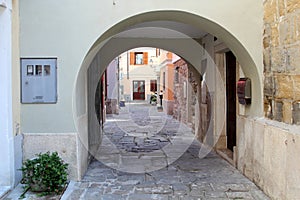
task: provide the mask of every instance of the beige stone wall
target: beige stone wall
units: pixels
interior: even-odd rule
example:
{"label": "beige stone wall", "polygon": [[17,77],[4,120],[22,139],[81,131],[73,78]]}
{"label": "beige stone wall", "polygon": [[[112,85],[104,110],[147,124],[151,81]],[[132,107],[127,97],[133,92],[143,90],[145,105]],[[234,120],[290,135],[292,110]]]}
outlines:
{"label": "beige stone wall", "polygon": [[[85,148],[82,142],[82,138],[78,138],[77,133],[66,133],[50,134],[43,133],[39,134],[24,134],[23,147],[23,160],[35,158],[36,154],[43,153],[48,152],[46,151],[54,152],[54,151],[58,152],[59,156],[63,159],[65,163],[68,163],[68,167],[69,179],[74,180],[81,180],[82,177],[85,171],[87,166],[87,161],[81,162],[81,157]],[[84,162],[86,166],[79,166]]]}
{"label": "beige stone wall", "polygon": [[282,123],[263,119],[253,119],[240,116],[238,118],[237,144],[238,146],[238,169],[243,172],[246,176],[257,184],[267,194],[273,199],[298,199],[300,196],[300,166],[299,168],[300,159],[299,155],[300,149],[300,128],[290,125],[282,126]]}
{"label": "beige stone wall", "polygon": [[264,38],[263,42],[264,48],[264,72],[265,78],[264,83],[265,105],[265,114],[268,118],[291,124],[299,124],[299,111],[295,110],[293,114],[292,108],[293,104],[297,104],[300,100],[300,42],[300,2],[297,0],[264,0]]}
{"label": "beige stone wall", "polygon": [[300,97],[300,0],[264,0],[264,36],[263,40],[264,50],[264,88],[265,116],[270,119],[265,121],[245,119],[240,117],[238,130],[239,136],[238,167],[242,171],[251,179],[255,181],[272,199],[298,199],[300,195],[300,184],[299,149],[300,143],[299,126],[288,124],[300,124],[300,107],[299,105]]}

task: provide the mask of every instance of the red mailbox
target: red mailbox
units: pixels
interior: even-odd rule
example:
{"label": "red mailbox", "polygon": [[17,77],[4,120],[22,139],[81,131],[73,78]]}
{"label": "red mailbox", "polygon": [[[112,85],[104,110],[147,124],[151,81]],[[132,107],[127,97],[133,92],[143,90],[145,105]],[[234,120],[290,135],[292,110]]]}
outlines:
{"label": "red mailbox", "polygon": [[248,78],[241,78],[238,80],[237,87],[237,92],[238,100],[240,104],[245,105],[251,104],[251,80]]}

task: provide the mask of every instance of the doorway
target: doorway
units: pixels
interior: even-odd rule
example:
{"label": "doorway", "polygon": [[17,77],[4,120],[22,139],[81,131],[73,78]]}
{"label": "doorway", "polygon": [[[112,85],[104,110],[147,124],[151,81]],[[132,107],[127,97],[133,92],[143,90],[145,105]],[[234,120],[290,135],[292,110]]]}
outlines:
{"label": "doorway", "polygon": [[226,75],[226,111],[227,109],[226,116],[226,123],[227,143],[227,149],[231,150],[233,153],[233,149],[235,145],[236,147],[236,58],[233,53],[230,51],[225,53]]}
{"label": "doorway", "polygon": [[138,80],[134,80],[136,81],[133,81],[133,100],[145,100],[145,81]]}

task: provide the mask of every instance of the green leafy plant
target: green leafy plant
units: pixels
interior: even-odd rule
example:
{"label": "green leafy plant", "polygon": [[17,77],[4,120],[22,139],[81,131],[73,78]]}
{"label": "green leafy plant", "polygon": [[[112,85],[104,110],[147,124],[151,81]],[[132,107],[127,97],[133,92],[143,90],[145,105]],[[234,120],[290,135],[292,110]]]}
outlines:
{"label": "green leafy plant", "polygon": [[48,195],[53,193],[58,194],[63,190],[67,182],[68,173],[67,172],[67,168],[68,164],[64,163],[62,159],[59,157],[57,152],[52,153],[49,152],[37,154],[37,157],[33,159],[27,159],[23,164],[21,169],[23,176],[21,182],[24,186],[24,191],[20,198],[25,197],[25,193],[29,190],[33,192],[40,192],[42,196]]}

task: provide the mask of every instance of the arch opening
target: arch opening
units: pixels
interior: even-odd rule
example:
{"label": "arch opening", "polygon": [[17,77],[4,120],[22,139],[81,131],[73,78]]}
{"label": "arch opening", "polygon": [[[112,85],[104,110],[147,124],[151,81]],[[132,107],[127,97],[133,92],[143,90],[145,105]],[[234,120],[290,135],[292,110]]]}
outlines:
{"label": "arch opening", "polygon": [[[176,11],[160,11],[158,12],[151,12],[138,15],[127,19],[117,24],[104,33],[94,44],[87,55],[78,74],[75,90],[73,94],[73,104],[75,123],[80,135],[89,135],[83,143],[87,145],[87,149],[91,152],[96,151],[96,148],[91,148],[87,141],[91,139],[90,132],[94,132],[100,128],[91,124],[97,121],[94,113],[88,114],[91,110],[93,104],[96,87],[94,82],[102,75],[110,61],[117,57],[120,53],[136,47],[148,46],[165,49],[175,53],[189,62],[202,75],[206,74],[209,87],[208,89],[214,98],[217,93],[221,94],[223,90],[216,87],[215,82],[223,79],[214,77],[217,68],[215,67],[214,58],[210,58],[207,65],[214,65],[214,70],[203,65],[203,60],[198,58],[202,56],[203,40],[208,34],[210,37],[210,41],[215,42],[216,38],[226,46],[226,51],[231,50],[240,64],[244,74],[252,80],[253,84],[252,94],[254,100],[251,105],[245,108],[244,114],[252,116],[262,116],[262,96],[260,74],[256,64],[249,53],[241,43],[230,33],[224,28],[217,24],[207,19],[188,13]],[[184,34],[186,30],[173,28],[170,24],[166,25],[166,22],[181,24],[188,24],[198,30],[203,35],[196,38],[189,36],[190,33]],[[170,36],[168,37],[144,35],[154,30],[158,30],[165,36]],[[223,123],[214,123],[218,126],[207,128],[212,132],[217,129],[219,133],[223,127]],[[223,96],[218,96],[215,103],[222,105]],[[214,48],[207,50],[213,53],[223,53],[225,50],[221,48],[220,52],[216,52]],[[101,134],[98,134],[92,141],[101,141]],[[225,121],[220,117],[214,116],[216,121]],[[224,110],[226,106],[221,106]],[[209,76],[207,73],[209,68]],[[200,30],[206,30],[201,32]]]}

